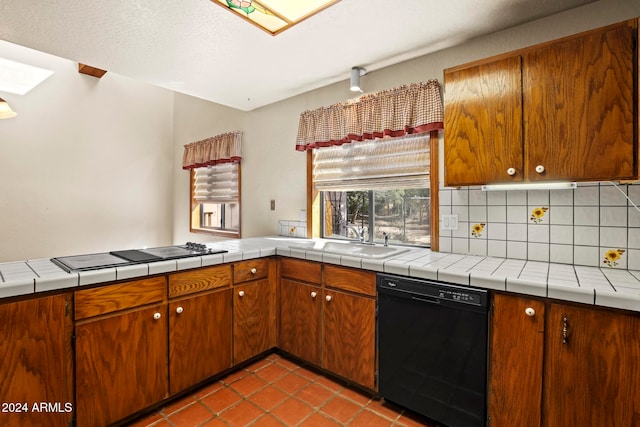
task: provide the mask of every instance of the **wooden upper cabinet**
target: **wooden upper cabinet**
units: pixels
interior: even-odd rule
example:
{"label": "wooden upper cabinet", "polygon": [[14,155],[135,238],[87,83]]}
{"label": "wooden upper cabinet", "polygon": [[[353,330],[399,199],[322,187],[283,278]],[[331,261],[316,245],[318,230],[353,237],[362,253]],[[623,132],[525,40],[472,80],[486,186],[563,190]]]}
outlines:
{"label": "wooden upper cabinet", "polygon": [[[445,119],[444,126],[445,144],[444,148],[445,176],[445,185],[450,186],[482,184],[488,182],[513,182],[522,180],[523,148],[522,125],[521,62],[519,55],[459,70],[446,70],[444,75],[445,91]],[[507,172],[511,168],[515,168],[512,175]]]}
{"label": "wooden upper cabinet", "polygon": [[634,90],[638,83],[637,47],[636,43],[638,28],[636,19],[535,46],[498,57],[445,70],[444,76],[445,94],[444,173],[446,186],[457,186],[496,183],[569,180],[578,181],[638,179],[638,97]]}
{"label": "wooden upper cabinet", "polygon": [[[637,138],[634,134],[634,122],[637,118],[637,102],[634,98],[634,83],[636,78],[634,62],[636,57],[634,51],[637,28],[635,21],[629,21],[550,44],[526,53],[523,57],[524,131],[527,153],[525,157],[525,175],[530,180],[595,180],[628,179],[637,177]],[[536,172],[537,166],[543,166],[544,172]]]}

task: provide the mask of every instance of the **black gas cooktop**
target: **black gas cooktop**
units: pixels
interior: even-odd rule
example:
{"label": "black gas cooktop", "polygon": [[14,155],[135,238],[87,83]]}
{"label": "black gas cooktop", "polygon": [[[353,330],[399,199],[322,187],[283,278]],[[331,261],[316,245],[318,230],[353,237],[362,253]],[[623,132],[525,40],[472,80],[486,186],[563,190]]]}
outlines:
{"label": "black gas cooktop", "polygon": [[188,242],[184,245],[180,245],[160,247],[144,249],[112,251],[107,253],[103,253],[51,258],[51,261],[67,272],[88,271],[120,266],[130,265],[199,256],[213,254],[226,253],[228,250],[209,248],[203,244]]}

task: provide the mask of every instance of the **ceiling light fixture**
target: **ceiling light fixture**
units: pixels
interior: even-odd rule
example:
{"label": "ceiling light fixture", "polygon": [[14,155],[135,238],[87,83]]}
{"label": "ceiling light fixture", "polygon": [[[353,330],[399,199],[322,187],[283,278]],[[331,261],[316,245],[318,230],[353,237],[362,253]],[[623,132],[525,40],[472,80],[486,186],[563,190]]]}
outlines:
{"label": "ceiling light fixture", "polygon": [[351,69],[350,84],[350,90],[354,92],[362,92],[360,81],[360,77],[366,75],[366,69],[359,67],[354,67]]}
{"label": "ceiling light fixture", "polygon": [[482,191],[493,191],[526,190],[547,190],[570,189],[575,189],[577,186],[576,182],[540,182],[538,183],[529,183],[507,184],[490,184],[481,186]]}
{"label": "ceiling light fixture", "polygon": [[4,99],[0,98],[0,119],[4,119],[11,118],[17,116],[17,113],[11,109],[9,105]]}

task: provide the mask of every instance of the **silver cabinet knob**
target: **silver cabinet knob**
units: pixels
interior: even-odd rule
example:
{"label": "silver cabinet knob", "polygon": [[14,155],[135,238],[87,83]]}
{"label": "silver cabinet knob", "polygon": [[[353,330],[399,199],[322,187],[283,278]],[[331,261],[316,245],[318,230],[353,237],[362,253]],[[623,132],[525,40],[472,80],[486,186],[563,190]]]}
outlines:
{"label": "silver cabinet knob", "polygon": [[179,314],[183,313],[184,310],[182,306],[180,306],[176,308],[176,313]]}
{"label": "silver cabinet knob", "polygon": [[158,320],[162,317],[161,313],[157,312],[153,314],[155,315],[153,316],[154,320]]}
{"label": "silver cabinet knob", "polygon": [[317,294],[315,291],[312,291],[310,294],[310,295],[312,298],[316,298]]}
{"label": "silver cabinet knob", "polygon": [[241,291],[238,292],[238,296],[241,297],[243,297],[245,294],[245,292],[241,290]]}
{"label": "silver cabinet knob", "polygon": [[257,269],[255,268],[253,268],[250,270],[251,274],[255,274],[257,273]]}
{"label": "silver cabinet knob", "polygon": [[545,170],[544,166],[542,165],[538,165],[535,167],[535,171],[539,174],[543,173]]}
{"label": "silver cabinet knob", "polygon": [[508,168],[507,170],[507,174],[511,176],[515,175],[516,173],[516,169],[514,168]]}
{"label": "silver cabinet knob", "polygon": [[531,307],[527,307],[525,310],[525,314],[530,317],[536,316],[535,315],[535,309],[534,309]]}
{"label": "silver cabinet knob", "polygon": [[326,295],[325,299],[326,299],[327,302],[330,302],[332,300],[332,296],[330,295]]}

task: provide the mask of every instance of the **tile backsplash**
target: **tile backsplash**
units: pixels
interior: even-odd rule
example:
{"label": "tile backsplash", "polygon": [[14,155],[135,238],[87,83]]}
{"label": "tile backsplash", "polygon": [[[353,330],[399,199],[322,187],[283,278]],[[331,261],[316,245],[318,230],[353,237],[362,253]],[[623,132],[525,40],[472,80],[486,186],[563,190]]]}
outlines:
{"label": "tile backsplash", "polygon": [[298,220],[278,220],[278,235],[283,236],[305,238],[307,237],[307,231],[306,229],[307,225],[306,221]]}
{"label": "tile backsplash", "polygon": [[[597,183],[578,183],[576,190],[532,190],[483,192],[480,187],[440,188],[439,198],[440,220],[440,251],[580,265],[619,268],[640,269],[640,213],[632,204],[640,205],[640,184],[617,185]],[[458,228],[452,231],[442,229],[442,215],[457,214]]]}

